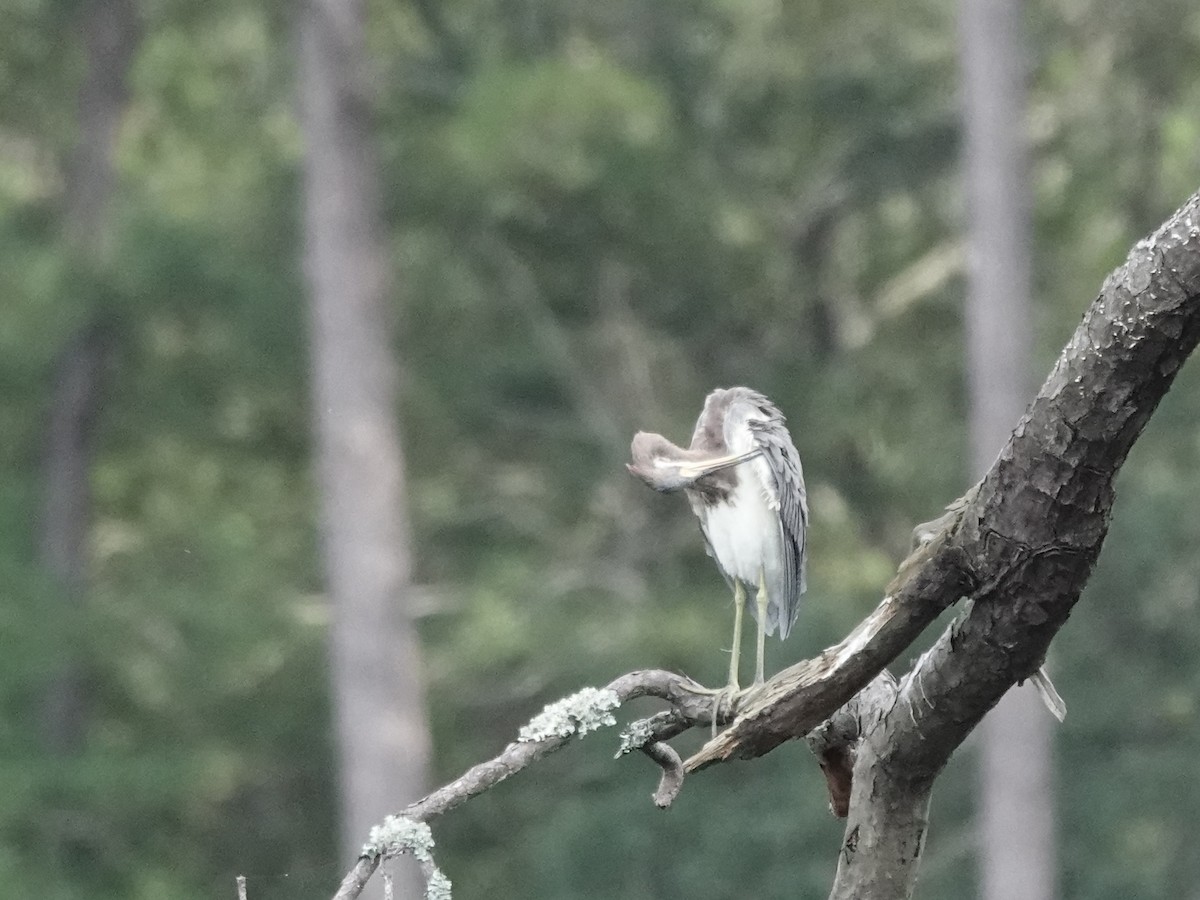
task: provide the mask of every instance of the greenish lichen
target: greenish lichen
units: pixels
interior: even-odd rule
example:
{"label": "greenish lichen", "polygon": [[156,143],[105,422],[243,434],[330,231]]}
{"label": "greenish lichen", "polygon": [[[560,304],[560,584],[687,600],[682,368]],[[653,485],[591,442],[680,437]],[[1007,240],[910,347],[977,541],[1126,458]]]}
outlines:
{"label": "greenish lichen", "polygon": [[641,719],[632,723],[620,733],[619,738],[620,742],[618,751],[613,758],[618,758],[631,752],[641,749],[654,738],[654,733],[649,720]]}
{"label": "greenish lichen", "polygon": [[430,862],[434,842],[430,828],[426,823],[402,816],[388,815],[381,825],[375,826],[371,829],[367,843],[363,846],[361,855],[370,857],[393,856],[405,853],[411,853],[421,862]]}
{"label": "greenish lichen", "polygon": [[426,889],[426,900],[452,900],[451,895],[451,882],[449,878],[442,873],[440,869],[435,868],[429,878]]}
{"label": "greenish lichen", "polygon": [[580,735],[617,724],[612,711],[620,706],[620,699],[614,691],[589,687],[549,705],[520,730],[518,740],[522,742],[534,742],[553,737],[564,738],[574,734]]}

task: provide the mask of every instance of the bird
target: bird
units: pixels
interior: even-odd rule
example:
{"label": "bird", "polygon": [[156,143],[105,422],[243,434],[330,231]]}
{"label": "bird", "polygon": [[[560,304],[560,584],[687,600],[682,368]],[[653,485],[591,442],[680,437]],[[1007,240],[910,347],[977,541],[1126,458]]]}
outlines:
{"label": "bird", "polygon": [[713,390],[706,398],[688,448],[679,447],[658,433],[639,432],[632,438],[629,472],[660,493],[684,492],[699,523],[708,552],[734,592],[734,628],[727,689],[735,695],[740,691],[739,669],[744,610],[748,606],[757,623],[754,685],[764,683],[765,637],[778,631],[781,639],[787,638],[797,619],[806,582],[808,508],[801,462],[781,411],[762,394],[745,386]]}

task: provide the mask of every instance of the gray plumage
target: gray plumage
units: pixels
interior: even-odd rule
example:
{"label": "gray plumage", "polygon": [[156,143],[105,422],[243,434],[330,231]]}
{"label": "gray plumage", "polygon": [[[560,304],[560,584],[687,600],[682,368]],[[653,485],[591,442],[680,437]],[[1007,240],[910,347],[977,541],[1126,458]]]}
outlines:
{"label": "gray plumage", "polygon": [[[660,492],[684,491],[700,523],[708,551],[740,600],[760,620],[758,670],[761,674],[761,634],[778,632],[786,639],[798,616],[800,596],[805,592],[807,501],[800,460],[780,410],[763,395],[745,387],[715,390],[708,395],[688,448],[681,448],[658,434],[640,432],[633,438],[629,471]],[[736,683],[737,640],[740,633],[740,616],[736,621],[730,684]]]}
{"label": "gray plumage", "polygon": [[[788,636],[798,616],[801,596],[806,591],[806,532],[808,520],[807,498],[800,459],[780,410],[763,395],[744,386],[710,392],[694,430],[690,450],[713,456],[759,450],[758,457],[699,478],[686,492],[699,521],[708,552],[731,585],[736,580],[742,581],[751,596],[757,588],[757,576],[747,572],[731,542],[756,537],[730,533],[730,528],[743,530],[759,519],[774,522],[775,535],[756,536],[763,544],[759,564],[764,570],[769,601],[764,625],[767,635],[779,630],[781,639]],[[757,501],[763,508],[758,515],[742,513],[721,530],[715,521],[720,505],[735,499],[741,504]],[[771,543],[775,543],[782,558],[774,561]],[[746,603],[757,618],[755,603]]]}

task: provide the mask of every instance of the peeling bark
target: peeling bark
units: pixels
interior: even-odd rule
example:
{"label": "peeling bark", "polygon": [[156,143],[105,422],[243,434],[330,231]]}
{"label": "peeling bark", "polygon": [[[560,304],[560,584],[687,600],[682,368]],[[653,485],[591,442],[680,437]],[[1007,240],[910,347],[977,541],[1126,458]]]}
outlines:
{"label": "peeling bark", "polygon": [[885,713],[894,704],[898,688],[896,681],[889,672],[884,671],[823,723],[805,737],[810,749],[817,756],[829,790],[831,813],[840,818],[848,817],[852,793],[853,774],[856,764],[859,745],[864,735],[872,733]]}
{"label": "peeling bark", "polygon": [[912,779],[898,777],[889,769],[880,753],[882,736],[880,732],[860,744],[847,826],[838,859],[837,871],[829,900],[906,900],[913,895],[926,836],[933,777]]}
{"label": "peeling bark", "polygon": [[[1112,273],[988,474],[946,521],[937,535],[904,564],[879,608],[841,644],[779,673],[743,704],[734,723],[687,762],[690,771],[723,759],[759,757],[795,735],[807,733],[863,687],[943,610],[965,596],[974,600],[969,614],[950,628],[919,666],[922,691],[954,706],[928,716],[929,705],[909,702],[927,740],[932,733],[956,746],[1008,687],[1029,677],[1041,664],[1051,639],[1065,621],[1091,571],[1107,531],[1115,474],[1200,336],[1200,197],[1197,193],[1152,236],[1136,244],[1125,264]],[[912,761],[937,772],[946,759],[935,760],[925,747]],[[914,690],[911,677],[900,694]]]}

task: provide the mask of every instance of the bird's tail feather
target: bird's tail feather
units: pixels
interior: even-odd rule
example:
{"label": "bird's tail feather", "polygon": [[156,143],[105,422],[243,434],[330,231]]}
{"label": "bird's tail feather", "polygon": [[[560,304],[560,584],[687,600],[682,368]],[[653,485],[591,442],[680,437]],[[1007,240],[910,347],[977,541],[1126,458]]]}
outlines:
{"label": "bird's tail feather", "polygon": [[[767,607],[765,627],[765,635],[772,636],[778,631],[781,640],[786,639],[793,627],[798,616],[794,615],[790,618],[783,614],[777,603],[771,602]],[[758,618],[757,604],[750,595],[747,600],[746,605],[756,622]]]}

